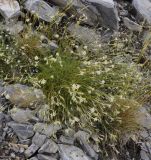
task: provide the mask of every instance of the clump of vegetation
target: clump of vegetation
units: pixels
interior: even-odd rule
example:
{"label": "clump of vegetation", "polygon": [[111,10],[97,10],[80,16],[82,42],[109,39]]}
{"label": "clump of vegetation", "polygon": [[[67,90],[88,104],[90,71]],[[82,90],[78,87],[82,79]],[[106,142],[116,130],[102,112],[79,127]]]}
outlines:
{"label": "clump of vegetation", "polygon": [[81,128],[88,128],[100,137],[100,144],[104,146],[111,146],[116,142],[118,137],[125,131],[132,131],[138,128],[138,125],[135,120],[135,114],[141,103],[138,99],[139,95],[144,94],[144,82],[142,74],[138,68],[137,64],[132,62],[127,64],[125,61],[116,61],[115,58],[123,53],[118,49],[116,53],[109,49],[108,55],[106,50],[95,53],[98,57],[92,57],[91,51],[85,46],[78,44],[74,38],[68,39],[71,36],[63,35],[59,40],[59,35],[54,32],[54,37],[58,38],[59,47],[56,54],[52,55],[51,50],[42,48],[39,39],[39,37],[28,32],[24,32],[18,37],[10,41],[5,40],[4,36],[10,37],[9,35],[0,33],[2,36],[0,46],[0,77],[9,83],[18,82],[34,86],[43,90],[47,98],[47,102],[49,106],[40,109],[40,113],[47,122],[56,121],[60,123],[63,123],[68,126],[75,126]]}

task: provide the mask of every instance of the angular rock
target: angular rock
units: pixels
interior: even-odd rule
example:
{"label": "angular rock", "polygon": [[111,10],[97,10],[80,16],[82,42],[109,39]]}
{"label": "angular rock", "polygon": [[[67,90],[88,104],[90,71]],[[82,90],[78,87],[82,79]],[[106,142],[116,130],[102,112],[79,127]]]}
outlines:
{"label": "angular rock", "polygon": [[61,143],[66,144],[73,145],[74,143],[74,138],[65,136],[62,135],[59,139]]}
{"label": "angular rock", "polygon": [[3,132],[3,123],[5,120],[5,114],[4,114],[0,112],[0,136],[2,136]]}
{"label": "angular rock", "polygon": [[14,108],[9,112],[11,112],[11,116],[14,121],[20,123],[26,123],[32,120],[36,120],[36,118],[31,110],[27,109],[26,110],[15,108]]}
{"label": "angular rock", "polygon": [[78,132],[74,134],[74,136],[75,140],[77,138],[83,139],[84,141],[88,141],[90,137],[90,134],[88,132],[82,131],[81,130],[79,131]]}
{"label": "angular rock", "polygon": [[150,158],[148,154],[143,150],[142,149],[140,153],[141,159],[142,160],[150,160]]}
{"label": "angular rock", "polygon": [[34,127],[34,129],[35,131],[45,135],[48,137],[50,137],[62,128],[61,125],[56,124],[52,124],[48,125],[43,123],[36,123]]}
{"label": "angular rock", "polygon": [[97,16],[94,12],[89,9],[79,0],[72,0],[74,1],[68,0],[51,0],[52,3],[62,8],[67,8],[66,11],[67,13],[68,11],[68,14],[76,16],[78,18],[80,18],[80,23],[82,23],[87,24],[91,26],[95,26],[96,27],[98,21],[97,20]]}
{"label": "angular rock", "polygon": [[31,140],[32,141],[30,138],[25,140],[20,139],[19,142],[19,143],[24,145],[28,145],[28,146],[32,144]]}
{"label": "angular rock", "polygon": [[46,139],[46,136],[44,135],[42,135],[38,133],[36,133],[33,138],[32,141],[32,143],[38,146],[39,147],[41,147],[44,143]]}
{"label": "angular rock", "polygon": [[69,0],[51,0],[49,1],[56,5],[60,7],[65,7],[67,5],[67,1]]}
{"label": "angular rock", "polygon": [[90,137],[90,136],[91,135],[86,132],[82,131],[78,131],[75,135],[74,138],[75,136],[75,141],[80,145],[84,152],[87,152],[85,153],[93,159],[96,160],[98,160],[98,155],[94,150],[89,144],[88,141]]}
{"label": "angular rock", "polygon": [[12,121],[12,122],[7,123],[8,126],[12,128],[15,133],[19,138],[19,139],[23,140],[27,140],[27,139],[32,137],[34,135],[33,126],[32,125],[20,124]]}
{"label": "angular rock", "polygon": [[51,22],[53,17],[57,14],[58,10],[56,7],[52,7],[48,5],[45,1],[41,0],[27,0],[25,3],[25,9],[30,12],[35,14],[41,19],[47,22]]}
{"label": "angular rock", "polygon": [[106,26],[114,30],[118,30],[119,28],[119,19],[118,15],[117,10],[116,8],[113,0],[82,0],[83,3],[92,11],[97,15],[98,19],[98,23],[101,25],[102,25]]}
{"label": "angular rock", "polygon": [[33,144],[29,147],[28,148],[25,152],[25,156],[28,158],[35,154],[36,152],[39,148],[39,147],[34,144]]}
{"label": "angular rock", "polygon": [[41,154],[39,154],[37,155],[39,160],[57,160],[57,159],[47,155]]}
{"label": "angular rock", "polygon": [[64,130],[63,134],[68,137],[74,137],[75,133],[75,129],[74,131],[72,128],[68,128]]}
{"label": "angular rock", "polygon": [[62,160],[90,160],[90,158],[84,154],[84,152],[80,149],[74,146],[60,144],[59,146],[59,150],[60,156]]}
{"label": "angular rock", "polygon": [[145,144],[149,155],[151,155],[151,144],[148,140]]}
{"label": "angular rock", "polygon": [[139,135],[143,138],[145,139],[149,137],[149,135],[147,131],[145,130],[141,131],[140,131]]}
{"label": "angular rock", "polygon": [[33,157],[28,160],[38,160],[38,158],[34,157]]}
{"label": "angular rock", "polygon": [[35,89],[31,87],[25,86],[27,85],[16,84],[14,85],[9,85],[4,88],[5,92],[5,97],[11,101],[11,103],[12,103],[20,107],[25,108],[31,107],[32,108],[37,107],[35,106],[44,102],[44,100],[45,97],[43,93],[40,89]]}
{"label": "angular rock", "polygon": [[43,144],[39,150],[38,153],[43,154],[53,154],[57,152],[58,150],[58,146],[55,142],[50,139],[49,139],[46,141],[47,142]]}
{"label": "angular rock", "polygon": [[146,106],[144,106],[140,108],[137,115],[136,116],[136,120],[139,125],[140,123],[140,126],[147,129],[151,129],[151,115],[147,110],[145,107]]}
{"label": "angular rock", "polygon": [[0,123],[2,123],[5,119],[5,114],[1,112],[0,113]]}
{"label": "angular rock", "polygon": [[23,31],[24,27],[23,22],[21,21],[17,21],[19,22],[10,22],[3,26],[5,30],[9,32],[11,35],[16,35],[22,31]]}
{"label": "angular rock", "polygon": [[129,30],[134,31],[141,32],[142,31],[142,27],[138,24],[129,19],[130,18],[124,17],[123,20],[124,24]]}
{"label": "angular rock", "polygon": [[68,29],[71,33],[73,35],[78,39],[80,40],[84,43],[92,48],[96,48],[95,49],[98,47],[99,49],[99,45],[101,42],[101,34],[100,36],[98,32],[97,34],[94,30],[95,29],[89,29],[91,28],[80,26],[75,25],[77,24],[73,24],[69,25]]}
{"label": "angular rock", "polygon": [[2,95],[4,91],[4,87],[0,85],[0,97]]}
{"label": "angular rock", "polygon": [[133,0],[133,5],[137,11],[139,16],[141,17],[139,18],[145,18],[143,19],[147,20],[147,22],[151,24],[151,1],[149,0]]}
{"label": "angular rock", "polygon": [[55,42],[51,41],[49,44],[50,49],[52,53],[55,53],[59,47],[58,46]]}
{"label": "angular rock", "polygon": [[15,0],[3,0],[5,1],[1,1],[0,4],[0,14],[6,19],[4,20],[8,20],[8,19],[16,17],[20,15],[20,8],[19,3]]}

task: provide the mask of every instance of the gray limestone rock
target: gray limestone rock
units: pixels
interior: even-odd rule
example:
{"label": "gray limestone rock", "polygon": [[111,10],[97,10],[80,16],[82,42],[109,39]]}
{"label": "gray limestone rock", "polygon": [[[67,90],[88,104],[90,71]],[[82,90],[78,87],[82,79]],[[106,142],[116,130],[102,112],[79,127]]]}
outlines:
{"label": "gray limestone rock", "polygon": [[97,15],[98,19],[98,23],[101,25],[106,26],[114,30],[118,30],[119,28],[119,19],[117,9],[115,5],[113,0],[82,0],[83,3],[92,11]]}
{"label": "gray limestone rock", "polygon": [[82,150],[74,146],[60,144],[59,146],[59,150],[60,156],[62,160],[92,160],[87,156],[86,156]]}
{"label": "gray limestone rock", "polygon": [[0,13],[5,19],[6,20],[16,17],[18,17],[20,14],[20,7],[18,2],[16,1],[18,0],[3,0],[5,1],[0,1]]}
{"label": "gray limestone rock", "polygon": [[50,137],[62,128],[61,125],[56,124],[52,124],[48,125],[44,123],[36,123],[34,127],[34,129],[35,131],[45,135],[48,137]]}
{"label": "gray limestone rock", "polygon": [[39,160],[57,160],[57,159],[52,157],[48,155],[40,154],[37,155]]}
{"label": "gray limestone rock", "polygon": [[53,154],[57,152],[58,150],[58,146],[55,142],[50,139],[48,139],[41,147],[38,152],[41,154]]}
{"label": "gray limestone rock", "polygon": [[36,89],[31,87],[29,87],[25,85],[17,84],[13,84],[15,85],[11,85],[5,86],[4,91],[5,91],[5,95],[6,99],[10,100],[11,102],[12,103],[22,108],[27,108],[29,107],[33,108],[37,107],[35,106],[44,102],[45,97],[43,93],[40,89]]}
{"label": "gray limestone rock", "polygon": [[123,20],[124,24],[129,30],[134,31],[141,32],[142,31],[142,27],[138,24],[135,22],[134,22],[128,18],[126,17],[124,17]]}
{"label": "gray limestone rock", "polygon": [[52,7],[48,5],[45,1],[41,0],[27,0],[25,3],[25,9],[30,12],[37,15],[39,18],[47,22],[51,22],[54,16],[57,14],[58,10],[56,7]]}
{"label": "gray limestone rock", "polygon": [[41,147],[44,143],[46,140],[46,135],[42,135],[38,133],[36,133],[33,138],[32,140],[32,144],[34,144],[39,147]]}
{"label": "gray limestone rock", "polygon": [[15,122],[22,123],[28,123],[30,121],[38,119],[34,116],[34,114],[31,110],[27,109],[25,110],[17,108],[13,108],[10,112],[11,113],[11,117]]}
{"label": "gray limestone rock", "polygon": [[138,14],[140,18],[145,18],[143,19],[147,20],[147,22],[151,24],[151,1],[149,0],[133,0],[133,5],[137,11]]}
{"label": "gray limestone rock", "polygon": [[31,125],[22,124],[18,123],[11,121],[13,122],[8,122],[7,125],[12,128],[15,133],[19,138],[19,139],[23,140],[27,140],[27,139],[32,137],[34,135],[33,126]]}
{"label": "gray limestone rock", "polygon": [[75,137],[75,141],[80,145],[84,152],[87,152],[85,153],[93,159],[96,160],[98,160],[98,155],[90,145],[89,142],[90,134],[84,131],[79,131],[73,136]]}
{"label": "gray limestone rock", "polygon": [[25,152],[25,156],[28,158],[35,154],[35,153],[38,149],[39,147],[34,144],[33,144],[29,147],[28,148]]}

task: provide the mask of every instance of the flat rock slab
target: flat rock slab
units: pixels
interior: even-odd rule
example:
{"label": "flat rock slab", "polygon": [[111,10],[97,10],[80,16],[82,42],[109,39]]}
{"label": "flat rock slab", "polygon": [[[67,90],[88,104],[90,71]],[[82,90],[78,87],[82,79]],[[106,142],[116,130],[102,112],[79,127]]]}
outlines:
{"label": "flat rock slab", "polygon": [[142,18],[143,17],[146,21],[147,19],[147,22],[151,24],[151,1],[149,0],[133,0],[133,5],[137,11],[139,16],[140,14]]}
{"label": "flat rock slab", "polygon": [[142,27],[138,24],[135,22],[134,22],[128,18],[126,17],[124,17],[123,20],[124,24],[129,30],[134,31],[141,32],[142,31]]}
{"label": "flat rock slab", "polygon": [[33,126],[32,125],[20,124],[12,121],[12,122],[7,123],[8,126],[12,128],[15,133],[19,138],[19,139],[23,140],[27,140],[27,139],[32,137],[34,135]]}
{"label": "flat rock slab", "polygon": [[91,48],[95,48],[95,49],[99,47],[99,45],[101,42],[101,35],[97,34],[94,30],[95,29],[91,29],[87,27],[77,25],[73,23],[74,24],[70,24],[68,27],[68,29],[71,33],[73,35],[77,38],[83,42],[87,45],[91,47]]}
{"label": "flat rock slab", "polygon": [[76,143],[78,143],[81,147],[84,152],[93,159],[96,160],[98,160],[98,155],[90,145],[89,142],[90,134],[84,131],[78,131],[74,136]]}
{"label": "flat rock slab", "polygon": [[72,145],[74,144],[74,138],[73,137],[63,136],[64,135],[60,136],[59,140],[60,142],[60,143]]}
{"label": "flat rock slab", "polygon": [[2,26],[4,30],[8,31],[11,35],[16,35],[23,31],[24,27],[24,25],[22,21],[17,21],[19,22],[10,22]]}
{"label": "flat rock slab", "polygon": [[2,0],[4,1],[0,1],[0,14],[7,20],[11,18],[16,17],[20,15],[20,8],[19,3],[15,0]]}
{"label": "flat rock slab", "polygon": [[35,131],[41,133],[39,134],[43,134],[47,136],[48,137],[50,137],[54,135],[55,133],[56,135],[56,132],[60,130],[61,129],[62,129],[61,125],[53,124],[48,125],[44,123],[37,123],[34,125],[34,129]]}
{"label": "flat rock slab", "polygon": [[66,7],[66,5],[67,5],[69,0],[51,0],[49,1],[56,5],[60,7]]}
{"label": "flat rock slab", "polygon": [[33,138],[32,141],[32,143],[39,147],[41,147],[44,143],[46,139],[46,136],[44,135],[42,135],[38,133],[36,133]]}
{"label": "flat rock slab", "polygon": [[7,99],[12,103],[22,108],[25,108],[32,107],[30,108],[37,107],[35,106],[44,102],[44,99],[45,97],[43,93],[40,89],[36,89],[31,87],[25,86],[27,85],[16,84],[14,85],[9,85],[4,88],[5,94],[4,94],[6,98]]}
{"label": "flat rock slab", "polygon": [[33,154],[34,156],[34,153],[40,148],[34,144],[33,144],[29,147],[28,148],[25,152],[25,156],[28,158],[32,156]]}
{"label": "flat rock slab", "polygon": [[43,144],[41,148],[40,148],[38,152],[42,154],[53,154],[57,152],[58,150],[58,146],[53,140],[49,139],[46,141],[47,142]]}
{"label": "flat rock slab", "polygon": [[48,5],[45,1],[41,0],[27,0],[25,3],[25,9],[30,12],[35,14],[41,19],[47,22],[51,22],[52,21],[52,17],[53,17],[57,14],[58,10],[56,7],[52,7]]}
{"label": "flat rock slab", "polygon": [[97,15],[98,19],[98,23],[102,25],[107,26],[112,29],[114,30],[118,30],[119,28],[119,19],[118,15],[117,8],[116,8],[113,0],[82,0],[82,1],[85,5],[89,7],[90,11],[91,10]]}
{"label": "flat rock slab", "polygon": [[35,117],[33,112],[31,110],[27,109],[25,110],[17,108],[13,108],[11,111],[11,117],[15,122],[22,123],[28,123],[28,122],[33,120],[37,118]]}
{"label": "flat rock slab", "polygon": [[149,112],[147,110],[145,106],[144,106],[140,108],[136,116],[136,120],[139,125],[144,128],[149,129],[147,130],[151,129],[151,116]]}
{"label": "flat rock slab", "polygon": [[87,156],[86,156],[82,150],[74,146],[60,144],[59,147],[60,156],[62,160],[92,160]]}
{"label": "flat rock slab", "polygon": [[52,157],[52,156],[42,154],[38,154],[37,156],[39,160],[57,160],[57,159]]}

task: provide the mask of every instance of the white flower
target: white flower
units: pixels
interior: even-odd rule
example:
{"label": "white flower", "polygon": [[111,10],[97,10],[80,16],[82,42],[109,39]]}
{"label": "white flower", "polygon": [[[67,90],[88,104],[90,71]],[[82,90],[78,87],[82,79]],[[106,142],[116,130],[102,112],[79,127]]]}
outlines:
{"label": "white flower", "polygon": [[82,55],[86,55],[86,51],[82,51]]}
{"label": "white flower", "polygon": [[84,61],[83,64],[86,65],[90,65],[91,64],[90,61]]}
{"label": "white flower", "polygon": [[110,102],[114,102],[114,97],[112,97],[114,96],[110,97]]}
{"label": "white flower", "polygon": [[103,80],[102,79],[101,84],[105,84],[105,81]]}
{"label": "white flower", "polygon": [[110,68],[105,68],[105,72],[109,72],[110,70]]}
{"label": "white flower", "polygon": [[81,120],[79,118],[75,117],[74,116],[73,120],[70,120],[72,125],[73,124],[76,122],[79,122]]}
{"label": "white flower", "polygon": [[105,59],[104,64],[108,64],[108,61],[106,60]]}
{"label": "white flower", "polygon": [[42,79],[41,82],[41,84],[46,84],[46,80],[44,79]]}
{"label": "white flower", "polygon": [[96,74],[99,75],[101,74],[101,71],[96,71]]}
{"label": "white flower", "polygon": [[91,94],[93,92],[90,90],[88,90],[88,93]]}
{"label": "white flower", "polygon": [[47,58],[45,56],[44,61],[47,61]]}
{"label": "white flower", "polygon": [[78,84],[73,84],[72,87],[73,92],[74,91],[79,89],[80,87],[80,85]]}
{"label": "white flower", "polygon": [[6,94],[5,98],[8,99],[10,98],[10,95],[8,94]]}
{"label": "white flower", "polygon": [[69,52],[72,54],[75,52],[72,50]]}
{"label": "white flower", "polygon": [[110,66],[113,68],[116,66],[112,65]]}
{"label": "white flower", "polygon": [[26,18],[26,22],[29,22],[30,21],[29,17],[27,20]]}
{"label": "white flower", "polygon": [[107,59],[107,56],[106,55],[102,57],[103,60]]}
{"label": "white flower", "polygon": [[53,62],[56,62],[57,61],[56,58],[51,58],[52,63]]}
{"label": "white flower", "polygon": [[91,108],[90,111],[92,113],[96,112],[95,111],[95,108]]}
{"label": "white flower", "polygon": [[86,73],[84,71],[80,71],[80,75],[84,75]]}
{"label": "white flower", "polygon": [[78,49],[80,47],[77,45],[75,45],[75,48]]}
{"label": "white flower", "polygon": [[57,52],[56,54],[57,58],[59,56],[59,52]]}
{"label": "white flower", "polygon": [[59,35],[57,34],[54,35],[55,38],[59,38]]}
{"label": "white flower", "polygon": [[80,96],[79,99],[79,104],[83,103],[84,102],[88,102],[85,100],[87,99]]}
{"label": "white flower", "polygon": [[87,50],[88,46],[86,46],[82,47],[86,50]]}
{"label": "white flower", "polygon": [[101,45],[100,43],[98,46],[99,48],[103,46]]}
{"label": "white flower", "polygon": [[34,59],[37,60],[39,59],[38,56],[35,56]]}

